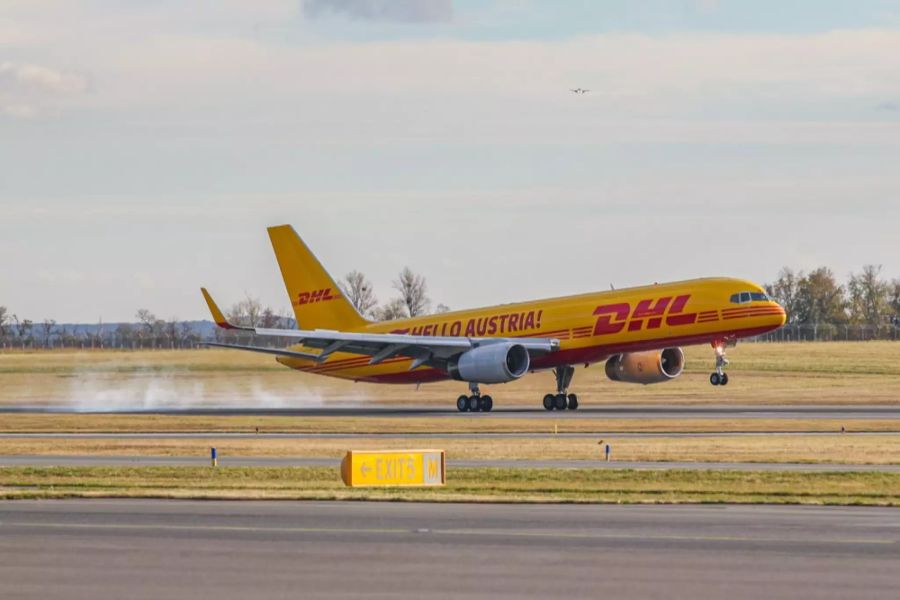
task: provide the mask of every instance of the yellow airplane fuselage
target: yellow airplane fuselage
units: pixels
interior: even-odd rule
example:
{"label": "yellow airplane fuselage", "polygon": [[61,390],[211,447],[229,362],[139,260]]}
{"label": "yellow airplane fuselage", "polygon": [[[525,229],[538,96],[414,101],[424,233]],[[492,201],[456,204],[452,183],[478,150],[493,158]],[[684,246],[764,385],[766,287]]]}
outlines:
{"label": "yellow airplane fuselage", "polygon": [[[518,338],[554,338],[559,340],[559,350],[536,358],[531,363],[531,370],[551,369],[558,366],[596,363],[618,354],[708,343],[719,344],[772,331],[785,323],[785,312],[777,303],[767,299],[737,303],[734,295],[751,292],[762,294],[762,287],[746,280],[726,278],[707,278],[518,303],[369,324],[349,331],[372,333],[406,333],[415,335]],[[294,369],[351,380],[384,383],[420,383],[450,379],[445,371],[425,366],[410,371],[411,359],[407,357],[392,358],[375,365],[369,365],[370,357],[337,352],[321,362],[291,357],[277,357],[279,362]],[[303,302],[328,302],[341,297],[329,289],[318,294],[297,300]]]}

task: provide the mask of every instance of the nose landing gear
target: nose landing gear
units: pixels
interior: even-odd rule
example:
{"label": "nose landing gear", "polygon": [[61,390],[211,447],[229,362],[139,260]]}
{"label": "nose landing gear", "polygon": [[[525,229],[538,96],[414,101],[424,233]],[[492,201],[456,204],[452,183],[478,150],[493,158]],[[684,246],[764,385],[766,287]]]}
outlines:
{"label": "nose landing gear", "polygon": [[715,371],[711,374],[709,379],[711,384],[715,386],[728,384],[728,376],[724,371],[725,367],[729,362],[725,356],[725,342],[714,342],[713,346],[716,352],[716,364]]}
{"label": "nose landing gear", "polygon": [[457,400],[457,408],[459,412],[490,412],[493,407],[493,401],[490,395],[481,396],[479,388],[479,384],[473,382],[469,382],[470,396],[460,395]]}
{"label": "nose landing gear", "polygon": [[578,397],[574,394],[567,394],[567,390],[574,376],[574,367],[570,365],[565,365],[554,369],[554,373],[557,385],[557,394],[548,394],[544,396],[543,401],[544,408],[549,411],[556,410],[576,410],[578,407]]}

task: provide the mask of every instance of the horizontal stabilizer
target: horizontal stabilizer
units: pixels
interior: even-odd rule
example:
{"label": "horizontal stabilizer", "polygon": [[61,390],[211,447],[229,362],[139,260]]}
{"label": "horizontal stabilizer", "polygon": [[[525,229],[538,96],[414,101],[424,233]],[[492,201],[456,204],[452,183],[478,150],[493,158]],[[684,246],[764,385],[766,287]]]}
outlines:
{"label": "horizontal stabilizer", "polygon": [[206,288],[201,288],[201,291],[205,299],[214,321],[220,328],[231,330],[238,330],[253,331],[253,327],[243,327],[234,325],[229,322],[210,295]]}

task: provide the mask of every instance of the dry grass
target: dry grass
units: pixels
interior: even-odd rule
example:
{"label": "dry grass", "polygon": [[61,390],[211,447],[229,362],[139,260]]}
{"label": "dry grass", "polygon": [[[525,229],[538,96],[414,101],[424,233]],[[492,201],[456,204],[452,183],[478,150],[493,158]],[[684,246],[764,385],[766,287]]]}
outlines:
{"label": "dry grass", "polygon": [[802,473],[784,472],[587,470],[509,469],[449,469],[447,487],[424,489],[349,489],[342,486],[336,469],[314,468],[173,468],[157,467],[135,468],[34,468],[0,468],[0,498],[132,497],[175,498],[396,500],[409,501],[635,503],[748,503],[900,505],[900,475],[884,473]]}
{"label": "dry grass", "polygon": [[[275,363],[271,357],[225,350],[117,352],[113,351],[0,353],[0,406],[43,405],[101,409],[148,407],[184,404],[246,406],[313,406],[328,403],[450,405],[464,388],[457,382],[429,384],[417,391],[411,386],[382,386],[359,384],[291,371]],[[743,344],[729,351],[731,382],[727,388],[712,388],[706,380],[713,364],[713,352],[707,347],[687,347],[688,371],[675,382],[654,386],[636,386],[606,381],[601,365],[577,372],[573,387],[585,404],[635,403],[666,404],[724,403],[743,404],[895,404],[900,402],[900,342]],[[485,387],[499,405],[537,404],[552,387],[552,377],[547,373],[532,375],[507,385]]]}
{"label": "dry grass", "polygon": [[131,433],[138,432],[181,433],[196,432],[225,433],[296,433],[351,433],[364,434],[419,433],[619,433],[635,432],[656,433],[776,432],[793,433],[838,432],[843,425],[848,432],[900,432],[900,419],[889,419],[703,418],[595,418],[553,413],[534,418],[497,417],[493,415],[468,415],[462,418],[432,417],[387,417],[253,416],[249,415],[227,416],[104,414],[9,413],[0,415],[0,433]]}
{"label": "dry grass", "polygon": [[[900,435],[835,435],[808,436],[753,435],[743,436],[620,438],[604,435],[603,440],[611,445],[613,459],[624,461],[755,462],[792,462],[860,464],[900,464]],[[348,450],[419,448],[424,442],[420,439],[390,439],[361,437],[350,439],[209,438],[197,439],[120,439],[25,438],[0,440],[0,455],[93,455],[188,456],[207,457],[211,446],[216,446],[220,456],[327,457],[338,458]],[[428,438],[427,446],[445,449],[451,459],[545,460],[556,459],[593,461],[601,458],[600,438],[545,437],[541,438]]]}

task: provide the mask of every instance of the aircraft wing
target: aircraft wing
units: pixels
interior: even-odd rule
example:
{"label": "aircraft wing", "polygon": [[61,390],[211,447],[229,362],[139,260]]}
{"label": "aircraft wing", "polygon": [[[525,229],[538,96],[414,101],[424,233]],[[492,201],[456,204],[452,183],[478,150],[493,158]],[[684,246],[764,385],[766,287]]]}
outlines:
{"label": "aircraft wing", "polygon": [[327,330],[303,330],[242,327],[229,323],[218,308],[207,291],[202,289],[212,314],[218,326],[226,329],[243,330],[262,336],[272,336],[295,339],[298,345],[319,350],[316,354],[258,347],[211,343],[206,345],[232,348],[323,361],[334,352],[345,352],[371,356],[370,364],[377,364],[388,358],[396,356],[406,356],[413,359],[412,369],[425,364],[439,365],[448,359],[480,345],[511,342],[524,346],[532,356],[544,354],[559,349],[559,340],[550,338],[479,338],[411,335],[403,334],[346,332]]}

